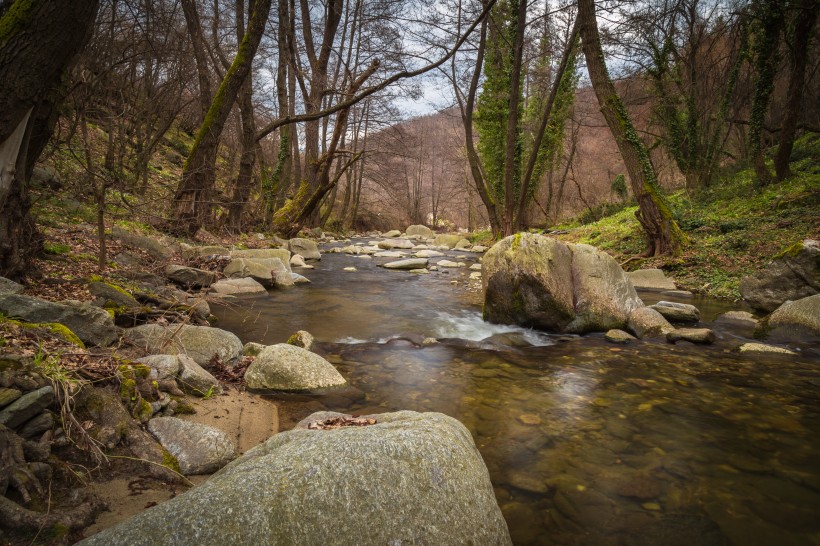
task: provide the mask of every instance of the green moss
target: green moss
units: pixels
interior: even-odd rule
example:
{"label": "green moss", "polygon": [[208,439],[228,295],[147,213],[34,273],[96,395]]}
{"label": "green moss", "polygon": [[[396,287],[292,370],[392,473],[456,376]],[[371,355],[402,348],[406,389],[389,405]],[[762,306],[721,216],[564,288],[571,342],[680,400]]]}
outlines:
{"label": "green moss", "polygon": [[30,323],[9,319],[8,322],[27,329],[43,329],[48,331],[81,348],[85,348],[86,347],[82,340],[67,327],[65,325],[58,323]]}
{"label": "green moss", "polygon": [[195,408],[191,405],[186,403],[180,403],[174,410],[175,414],[186,415],[195,414],[196,412]]}
{"label": "green moss", "polygon": [[522,234],[520,233],[515,233],[513,241],[511,245],[511,249],[514,251],[517,250],[520,245]]}
{"label": "green moss", "polygon": [[125,404],[129,405],[137,400],[138,396],[136,385],[137,386],[135,379],[130,378],[121,379],[120,395],[121,399]]}
{"label": "green moss", "polygon": [[773,259],[781,259],[787,257],[795,257],[800,254],[804,247],[803,243],[804,242],[800,241],[788,247],[776,255],[775,255]]}
{"label": "green moss", "polygon": [[163,448],[163,458],[162,465],[172,470],[177,473],[182,473],[179,465],[178,459],[169,452]]}
{"label": "green moss", "polygon": [[70,533],[70,528],[63,524],[58,523],[51,526],[44,530],[42,537],[45,541],[49,542],[53,542],[60,541],[66,537]]}
{"label": "green moss", "polygon": [[153,409],[150,403],[144,399],[141,399],[135,406],[132,413],[133,417],[143,423],[145,423],[150,420],[153,415]]}
{"label": "green moss", "polygon": [[31,25],[32,21],[36,15],[36,6],[34,0],[16,0],[12,4],[4,16],[0,20],[0,46],[5,46],[8,41],[17,34],[23,31]]}

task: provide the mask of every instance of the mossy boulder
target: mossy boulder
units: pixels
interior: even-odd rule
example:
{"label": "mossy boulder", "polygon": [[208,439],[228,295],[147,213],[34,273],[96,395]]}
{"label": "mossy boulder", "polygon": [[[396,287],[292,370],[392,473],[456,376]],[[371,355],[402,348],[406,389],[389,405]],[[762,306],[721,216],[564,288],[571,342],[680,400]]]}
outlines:
{"label": "mossy boulder", "polygon": [[807,240],[788,247],[761,270],[754,274],[741,279],[740,290],[743,299],[755,309],[766,312],[772,312],[788,300],[794,301],[820,293],[820,242],[813,240]]}
{"label": "mossy boulder", "polygon": [[261,259],[270,259],[275,258],[281,260],[284,265],[290,270],[289,266],[291,257],[291,252],[285,248],[276,248],[272,249],[255,249],[237,250],[231,251],[230,256],[233,258],[245,258],[258,260]]}
{"label": "mossy boulder", "polygon": [[813,342],[820,341],[820,293],[794,301],[787,301],[771,314],[761,327],[759,331],[769,339],[776,341],[807,342]]}
{"label": "mossy boulder", "polygon": [[297,392],[339,386],[346,384],[344,377],[324,358],[303,348],[287,344],[275,344],[262,349],[248,368],[244,376],[246,384],[250,389],[286,391],[292,391]]}
{"label": "mossy boulder", "polygon": [[492,323],[515,324],[544,330],[577,333],[626,328],[629,314],[643,305],[634,288],[616,261],[606,253],[588,245],[567,244],[538,234],[522,233],[504,239],[490,249],[482,261],[482,281],[484,293],[484,318]]}
{"label": "mossy boulder", "polygon": [[115,342],[119,337],[120,330],[114,324],[112,317],[104,310],[87,303],[76,301],[69,301],[62,303],[58,303],[20,294],[0,294],[0,312],[10,317],[16,317],[31,323],[55,323],[64,325],[82,341],[89,344],[101,346],[108,346]]}
{"label": "mossy boulder", "polygon": [[429,239],[434,238],[435,234],[431,229],[426,226],[422,225],[412,225],[407,227],[405,231],[405,235],[409,238],[422,239]]}
{"label": "mossy boulder", "polygon": [[432,245],[438,247],[445,247],[451,249],[456,247],[456,245],[464,238],[460,235],[446,234],[442,234],[435,236]]}
{"label": "mossy boulder", "polygon": [[237,361],[242,355],[242,343],[237,336],[230,332],[213,327],[174,324],[165,326],[157,324],[147,324],[125,330],[123,340],[146,351],[151,354],[181,354],[190,356],[200,366],[208,365],[213,357],[217,357],[227,364],[231,364]]}

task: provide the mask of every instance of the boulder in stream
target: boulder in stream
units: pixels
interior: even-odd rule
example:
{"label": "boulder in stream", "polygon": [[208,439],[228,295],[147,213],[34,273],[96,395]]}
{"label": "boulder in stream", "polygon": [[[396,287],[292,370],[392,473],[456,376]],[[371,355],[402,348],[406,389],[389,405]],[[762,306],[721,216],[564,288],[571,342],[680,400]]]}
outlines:
{"label": "boulder in stream", "polygon": [[511,545],[509,532],[495,498],[487,470],[468,430],[460,422],[442,414],[404,411],[371,416],[376,424],[325,429],[326,423],[352,421],[349,416],[325,413],[312,415],[293,430],[277,434],[223,468],[203,484],[85,540],[82,544],[178,545],[201,544],[452,544]]}
{"label": "boulder in stream", "polygon": [[430,239],[434,237],[435,233],[431,229],[426,226],[422,225],[412,225],[407,227],[405,233],[408,238],[423,239]]}
{"label": "boulder in stream", "polygon": [[772,312],[788,300],[794,301],[820,293],[820,242],[813,240],[806,240],[788,248],[762,269],[754,274],[741,279],[740,290],[742,296],[753,308],[767,312]]}
{"label": "boulder in stream", "polygon": [[261,350],[254,361],[248,368],[244,377],[247,387],[251,389],[287,391],[297,392],[339,386],[346,384],[346,380],[341,375],[330,363],[320,356],[296,345],[284,344],[270,345]]}
{"label": "boulder in stream", "polygon": [[665,317],[667,320],[677,322],[698,322],[700,319],[700,312],[694,305],[665,301],[660,301],[649,307],[655,310]]}
{"label": "boulder in stream", "polygon": [[697,344],[710,344],[714,343],[716,336],[712,330],[705,328],[679,328],[667,333],[667,341],[674,344],[679,341],[686,341]]}
{"label": "boulder in stream", "polygon": [[771,314],[761,327],[760,332],[772,340],[781,341],[801,341],[810,342],[820,340],[820,293],[794,301],[787,301]]}
{"label": "boulder in stream", "polygon": [[409,270],[425,268],[429,263],[426,258],[410,258],[386,263],[381,266],[388,269],[403,270]]}
{"label": "boulder in stream", "polygon": [[294,254],[299,254],[306,260],[321,260],[321,255],[317,244],[313,241],[309,239],[299,238],[293,238],[288,241],[288,249]]}
{"label": "boulder in stream", "polygon": [[628,328],[632,332],[640,339],[665,337],[667,333],[671,332],[674,328],[658,311],[650,307],[639,307],[630,313],[628,319]]}

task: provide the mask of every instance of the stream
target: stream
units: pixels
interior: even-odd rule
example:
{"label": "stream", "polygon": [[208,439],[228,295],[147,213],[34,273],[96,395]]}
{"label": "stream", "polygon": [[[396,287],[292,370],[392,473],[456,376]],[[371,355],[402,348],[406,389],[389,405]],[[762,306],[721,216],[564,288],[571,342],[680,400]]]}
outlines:
{"label": "stream", "polygon": [[[351,387],[321,395],[295,394],[268,396],[279,404],[282,431],[314,411],[327,410],[365,414],[404,410],[443,412],[461,421],[471,432],[489,470],[495,492],[515,544],[586,545],[820,545],[820,345],[798,346],[799,356],[741,355],[732,350],[750,338],[750,333],[712,322],[718,314],[738,307],[704,299],[677,300],[700,307],[705,326],[714,328],[719,340],[712,346],[643,341],[617,346],[605,341],[602,333],[579,336],[561,335],[483,323],[480,311],[480,287],[469,287],[469,268],[443,269],[424,276],[377,267],[390,260],[325,253],[314,270],[298,270],[313,283],[213,307],[220,327],[236,333],[244,342],[282,343],[296,330],[308,330],[317,340],[317,351],[334,364]],[[443,258],[475,263],[481,255],[449,250]],[[647,304],[659,300],[657,294],[639,293]]]}

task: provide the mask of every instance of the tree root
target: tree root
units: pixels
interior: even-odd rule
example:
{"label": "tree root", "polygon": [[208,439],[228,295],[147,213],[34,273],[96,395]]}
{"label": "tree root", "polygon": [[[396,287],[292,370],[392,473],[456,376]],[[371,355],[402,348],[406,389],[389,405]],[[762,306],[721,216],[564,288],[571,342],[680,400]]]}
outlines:
{"label": "tree root", "polygon": [[23,531],[36,531],[49,528],[60,527],[70,530],[75,530],[87,527],[95,521],[97,515],[107,508],[102,500],[91,494],[75,490],[69,503],[74,507],[63,510],[52,510],[45,513],[29,510],[5,497],[0,497],[0,527]]}

